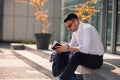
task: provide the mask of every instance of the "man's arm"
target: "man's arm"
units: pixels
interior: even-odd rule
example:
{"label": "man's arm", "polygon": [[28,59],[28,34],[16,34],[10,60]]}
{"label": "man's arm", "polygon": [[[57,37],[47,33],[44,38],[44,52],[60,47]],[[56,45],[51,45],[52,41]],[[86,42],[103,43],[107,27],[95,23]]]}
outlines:
{"label": "man's arm", "polygon": [[79,49],[77,48],[72,47],[67,50],[73,53],[74,52],[79,52]]}
{"label": "man's arm", "polygon": [[77,41],[74,33],[73,32],[72,37],[69,44],[70,47],[74,47],[77,46]]}
{"label": "man's arm", "polygon": [[71,53],[75,52],[79,52],[79,49],[74,47],[67,48],[67,46],[56,46],[56,49],[55,50],[60,53],[63,52],[71,52]]}

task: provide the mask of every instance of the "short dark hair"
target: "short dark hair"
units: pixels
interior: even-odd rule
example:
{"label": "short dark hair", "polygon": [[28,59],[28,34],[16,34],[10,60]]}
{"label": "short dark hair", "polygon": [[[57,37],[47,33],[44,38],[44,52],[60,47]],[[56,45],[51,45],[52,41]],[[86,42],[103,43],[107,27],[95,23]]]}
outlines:
{"label": "short dark hair", "polygon": [[64,23],[65,22],[69,21],[67,20],[78,19],[78,16],[74,13],[70,13],[66,15],[64,19]]}

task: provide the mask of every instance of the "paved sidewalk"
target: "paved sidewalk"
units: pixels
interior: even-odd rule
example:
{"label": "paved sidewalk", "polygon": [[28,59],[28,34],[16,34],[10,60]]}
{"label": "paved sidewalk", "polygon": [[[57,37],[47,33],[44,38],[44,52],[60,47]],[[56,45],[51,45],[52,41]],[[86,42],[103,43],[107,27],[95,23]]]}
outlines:
{"label": "paved sidewalk", "polygon": [[13,55],[12,50],[11,52],[10,47],[7,43],[7,45],[1,45],[0,43],[0,80],[51,80],[50,78],[45,75],[29,65],[25,63],[25,62]]}

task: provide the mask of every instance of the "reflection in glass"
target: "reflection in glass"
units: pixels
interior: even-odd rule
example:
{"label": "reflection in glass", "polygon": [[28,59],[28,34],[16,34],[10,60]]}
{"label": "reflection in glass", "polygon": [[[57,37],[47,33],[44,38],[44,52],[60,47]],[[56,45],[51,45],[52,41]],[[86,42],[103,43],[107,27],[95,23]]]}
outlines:
{"label": "reflection in glass", "polygon": [[[78,5],[86,2],[86,0],[63,0],[62,3],[63,1],[62,5],[63,3],[62,8],[62,12],[63,18],[67,13],[71,12],[75,12],[76,11],[69,8],[72,8],[76,5]],[[97,2],[96,6],[95,4],[95,8],[99,11],[96,13],[95,12],[95,16],[93,16],[93,17],[89,23],[91,23],[98,31],[99,33],[100,31],[100,25],[101,21],[100,23],[101,19],[100,21],[101,17],[101,1],[103,0],[99,0],[99,2]],[[67,42],[69,41],[71,36],[71,32],[66,29],[65,28],[62,24],[62,36],[61,34],[62,38],[62,41]]]}
{"label": "reflection in glass", "polygon": [[120,0],[118,0],[118,10],[117,14],[118,12],[117,16],[118,14],[117,19],[117,38],[116,47],[116,51],[120,51],[120,21],[119,23],[120,19]]}
{"label": "reflection in glass", "polygon": [[110,0],[109,0],[108,11],[108,17],[107,21],[108,19],[107,30],[107,50],[111,50],[111,35],[112,23],[112,2],[114,1]]}
{"label": "reflection in glass", "polygon": [[98,4],[95,5],[96,10],[97,8],[97,13],[96,11],[95,16],[92,17],[91,24],[96,28],[98,32],[100,32],[100,28],[101,24],[100,25],[101,21],[101,12],[102,8],[101,3],[102,5],[102,0],[98,0],[100,1],[96,3]]}
{"label": "reflection in glass", "polygon": [[[67,13],[71,12],[75,12],[75,10],[69,10],[69,8],[71,8],[75,6],[75,5],[79,5],[81,3],[85,2],[87,0],[63,0],[62,3],[63,1],[62,5],[63,3],[62,8],[62,12],[63,18]],[[64,26],[63,24],[62,26],[62,33],[61,31],[62,35],[61,34],[62,38],[62,41],[67,42],[69,42],[71,37],[71,32],[67,30]]]}

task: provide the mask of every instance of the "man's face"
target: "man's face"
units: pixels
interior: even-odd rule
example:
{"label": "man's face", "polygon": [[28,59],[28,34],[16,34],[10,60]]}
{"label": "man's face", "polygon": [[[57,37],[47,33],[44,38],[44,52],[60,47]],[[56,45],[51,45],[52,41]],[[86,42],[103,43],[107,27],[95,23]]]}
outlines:
{"label": "man's face", "polygon": [[76,31],[77,30],[79,25],[79,21],[76,19],[71,19],[73,20],[68,20],[65,24],[66,28],[72,32]]}

